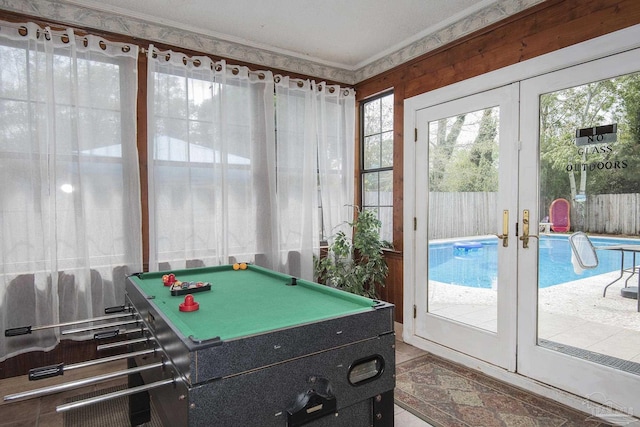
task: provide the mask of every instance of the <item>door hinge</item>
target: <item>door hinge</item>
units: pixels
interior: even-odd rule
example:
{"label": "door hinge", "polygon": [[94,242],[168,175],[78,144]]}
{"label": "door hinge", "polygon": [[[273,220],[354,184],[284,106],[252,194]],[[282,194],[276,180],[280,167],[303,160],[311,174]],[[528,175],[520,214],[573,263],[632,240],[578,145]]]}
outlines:
{"label": "door hinge", "polygon": [[415,216],[413,219],[413,223],[414,231],[418,230],[417,229],[417,219]]}
{"label": "door hinge", "polygon": [[417,316],[417,306],[415,305],[413,305],[413,318],[415,319]]}
{"label": "door hinge", "polygon": [[414,142],[417,142],[418,140],[418,129],[416,128],[414,128]]}

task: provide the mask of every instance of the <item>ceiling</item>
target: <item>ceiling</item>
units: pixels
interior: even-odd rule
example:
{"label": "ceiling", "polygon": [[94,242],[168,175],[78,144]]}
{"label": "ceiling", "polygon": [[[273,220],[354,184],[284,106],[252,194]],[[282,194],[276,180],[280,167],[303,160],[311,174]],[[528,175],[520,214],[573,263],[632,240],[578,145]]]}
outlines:
{"label": "ceiling", "polygon": [[322,0],[150,0],[142,1],[120,0],[73,0],[74,3],[133,16],[217,37],[223,39],[347,69],[354,70],[371,62],[385,53],[405,46],[415,40],[466,16],[473,14],[496,0]]}
{"label": "ceiling", "polygon": [[[197,50],[250,62],[350,83],[354,83],[507,17],[542,1],[536,0],[232,0],[5,0],[5,4],[49,17],[56,17],[66,22],[122,32],[152,40],[159,37],[174,43],[172,37],[182,42],[181,46],[195,44]],[[211,52],[214,48],[224,52]]]}

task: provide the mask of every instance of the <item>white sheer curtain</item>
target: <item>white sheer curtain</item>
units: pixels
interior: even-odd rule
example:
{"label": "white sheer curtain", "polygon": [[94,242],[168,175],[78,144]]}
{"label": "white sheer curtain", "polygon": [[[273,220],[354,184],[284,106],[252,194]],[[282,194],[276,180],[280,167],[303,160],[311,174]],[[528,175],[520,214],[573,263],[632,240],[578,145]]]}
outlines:
{"label": "white sheer curtain", "polygon": [[[94,36],[76,37],[71,29],[58,32],[29,23],[15,24],[1,22],[0,27],[0,232],[0,326],[3,330],[24,326],[39,326],[102,315],[104,307],[123,304],[125,273],[142,270],[142,256],[139,184],[135,126],[137,47],[104,41]],[[59,329],[35,331],[29,335],[0,339],[0,361],[22,352],[54,347],[60,338]],[[69,336],[74,339],[87,338],[83,336]]]}
{"label": "white sheer curtain", "polygon": [[318,154],[318,168],[322,211],[323,237],[329,241],[334,234],[341,230],[350,235],[351,231],[344,221],[352,221],[354,213],[355,151],[355,93],[353,89],[321,83],[315,86],[315,115],[317,122]]}
{"label": "white sheer curtain", "polygon": [[271,72],[250,72],[246,67],[232,66],[203,57],[189,57],[173,51],[161,52],[150,46],[148,60],[148,152],[149,158],[150,270],[224,264],[231,261],[254,262],[269,268],[275,268],[276,231],[273,227],[271,215],[275,201],[275,165],[274,96],[273,78]]}
{"label": "white sheer curtain", "polygon": [[[327,236],[353,215],[355,96],[353,90],[280,76],[273,77],[270,72],[253,72],[244,67],[233,66],[204,57],[189,57],[178,52],[160,51],[151,46],[148,58],[148,116],[150,239],[150,270],[175,269],[194,266],[226,264],[235,261],[246,261],[308,279],[313,279],[313,253],[319,249],[321,216]],[[322,199],[317,196],[320,184]]]}
{"label": "white sheer curtain", "polygon": [[277,212],[274,216],[278,219],[281,268],[309,280],[313,279],[313,254],[319,255],[320,240],[328,239],[340,229],[349,232],[344,223],[353,219],[354,188],[355,110],[355,91],[337,86],[306,80],[291,79],[287,77],[276,76],[277,165]]}
{"label": "white sheer curtain", "polygon": [[315,98],[311,82],[295,79],[284,76],[276,76],[276,119],[277,149],[276,153],[277,169],[277,211],[273,217],[278,218],[279,269],[293,275],[310,280],[313,278],[313,250],[319,246],[319,219],[317,190],[318,186],[316,121],[315,116]]}

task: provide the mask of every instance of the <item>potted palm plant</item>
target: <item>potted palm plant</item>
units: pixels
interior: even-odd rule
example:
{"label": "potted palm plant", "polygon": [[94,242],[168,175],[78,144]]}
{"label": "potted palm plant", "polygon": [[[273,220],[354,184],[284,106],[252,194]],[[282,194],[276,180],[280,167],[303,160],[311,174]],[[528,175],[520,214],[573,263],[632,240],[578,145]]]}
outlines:
{"label": "potted palm plant", "polygon": [[381,223],[373,211],[369,210],[356,208],[356,216],[354,222],[347,222],[352,232],[350,237],[343,231],[339,231],[333,236],[332,243],[328,246],[326,256],[314,257],[314,269],[316,280],[320,283],[374,299],[378,299],[378,290],[385,285],[388,269],[382,249],[391,247],[390,243],[380,239],[380,231]]}

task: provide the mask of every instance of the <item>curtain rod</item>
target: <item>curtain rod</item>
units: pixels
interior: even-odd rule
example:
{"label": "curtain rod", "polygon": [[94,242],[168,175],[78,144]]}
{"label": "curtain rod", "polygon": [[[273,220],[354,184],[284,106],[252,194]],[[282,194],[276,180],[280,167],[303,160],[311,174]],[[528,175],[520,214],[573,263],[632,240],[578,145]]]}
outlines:
{"label": "curtain rod", "polygon": [[[200,67],[203,63],[197,58],[193,59],[184,53],[176,52],[184,55],[181,60],[185,66],[190,60],[196,67]],[[255,71],[249,69],[248,73],[252,75],[257,75],[260,80],[262,80],[267,76],[261,71]],[[212,59],[210,58],[212,62],[211,69],[217,71],[222,71],[222,66]],[[296,85],[300,88],[304,87],[305,80],[303,79],[292,78],[296,83]],[[231,72],[235,75],[239,74],[240,70],[239,66],[231,66]],[[335,87],[340,85],[329,85],[326,90],[330,93],[334,93],[336,89]],[[140,47],[140,54],[148,55],[149,49],[144,47]],[[278,84],[281,80],[282,76],[276,75],[273,80]],[[166,61],[169,61],[171,57],[171,53],[165,53],[164,57]],[[345,96],[349,94],[350,88],[345,88]],[[318,91],[323,91],[323,85],[318,85]],[[156,58],[159,54],[153,51],[153,57]],[[200,56],[206,56],[205,54]]]}
{"label": "curtain rod", "polygon": [[[52,30],[43,29],[44,33],[45,40],[51,40],[51,33],[60,33],[59,37],[64,44],[68,44],[70,42],[70,38],[68,34],[63,30]],[[10,26],[11,28],[15,28],[20,36],[26,37],[29,33],[29,29],[26,26],[22,25],[20,26]],[[81,40],[84,47],[88,47],[89,40],[87,36],[76,36],[77,39]],[[131,46],[118,42],[109,42],[111,43],[122,44],[121,48],[123,52],[127,53],[131,50]],[[103,40],[99,40],[98,45],[103,50],[107,50],[107,43]],[[41,30],[39,26],[36,30],[36,38],[40,38]],[[94,37],[103,38],[98,36],[92,36]]]}
{"label": "curtain rod", "polygon": [[[17,29],[19,35],[23,36],[27,36],[29,31],[27,27],[18,23],[7,21],[2,21],[10,27]],[[354,88],[350,87],[343,87],[339,84],[327,85],[327,92],[334,93],[337,87],[344,89],[345,97]],[[62,33],[60,38],[63,43],[69,43],[70,39],[68,35],[62,30],[50,30],[51,32]],[[119,42],[113,42],[106,40],[110,43],[122,44],[121,50],[126,53],[130,52],[131,48],[130,44]],[[261,71],[256,71],[249,69],[249,74],[256,75],[261,81],[266,77],[265,73]],[[88,47],[88,40],[87,36],[75,36],[83,43],[84,47]],[[304,85],[305,79],[295,78],[291,77],[296,83],[301,89]],[[233,66],[230,71],[235,75],[239,74],[240,70],[240,66]],[[140,54],[147,54],[149,49],[141,46],[137,46]],[[97,43],[102,50],[106,50],[107,45],[103,39]],[[40,38],[40,25],[36,23],[32,23],[38,27],[36,30],[36,37]],[[198,58],[192,60],[195,66],[198,67],[202,64]],[[186,54],[183,58],[183,62],[185,66],[190,59]],[[213,61],[216,71],[221,71],[222,67]],[[273,80],[277,83],[281,80],[281,75],[276,75]],[[50,40],[50,32],[45,30],[45,39]],[[102,36],[88,34],[88,36],[103,38]],[[323,91],[323,85],[318,85],[318,90]],[[169,53],[165,57],[167,61],[171,58]],[[205,54],[200,56],[207,56]],[[50,27],[46,27],[44,30]]]}

